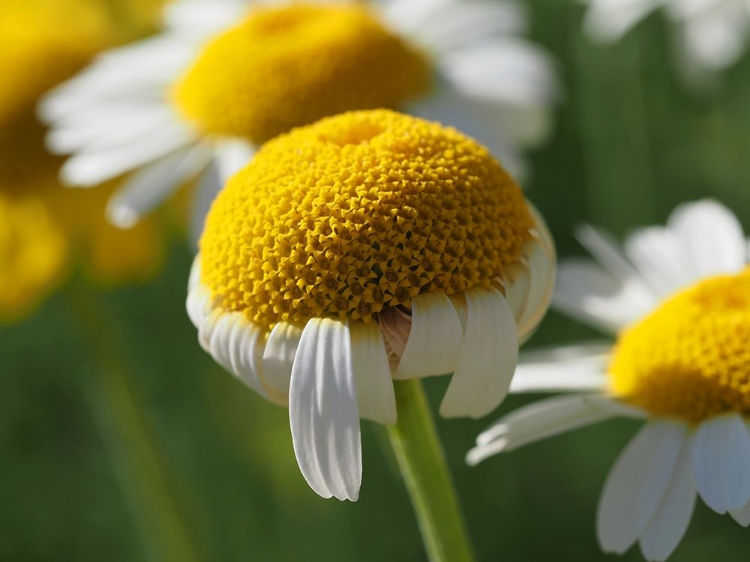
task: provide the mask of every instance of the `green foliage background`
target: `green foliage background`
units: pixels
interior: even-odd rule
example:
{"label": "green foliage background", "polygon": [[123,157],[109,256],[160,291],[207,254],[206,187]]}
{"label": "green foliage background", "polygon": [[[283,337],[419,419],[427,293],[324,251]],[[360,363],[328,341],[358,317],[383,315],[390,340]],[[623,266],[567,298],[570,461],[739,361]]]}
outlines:
{"label": "green foliage background", "polygon": [[[199,348],[184,310],[185,284],[190,258],[188,250],[176,242],[166,271],[154,284],[101,295],[90,289],[82,294],[113,336],[120,339],[132,377],[128,390],[116,386],[100,372],[75,317],[78,306],[69,293],[55,296],[32,320],[0,330],[0,561],[178,561],[191,551],[195,559],[215,562],[235,560],[425,561],[416,523],[381,428],[364,422],[364,484],[358,504],[324,501],[310,492],[295,466],[286,411],[267,404],[222,371]],[[534,178],[526,190],[548,220],[563,255],[581,252],[570,235],[573,225],[587,219],[620,234],[635,226],[663,220],[677,202],[711,196],[729,204],[750,227],[750,58],[725,74],[720,86],[701,93],[684,88],[675,73],[668,25],[656,15],[614,47],[592,46],[580,33],[582,8],[572,0],[529,0],[533,21],[532,37],[555,54],[565,91],[552,141],[533,155]],[[500,414],[526,402],[532,397],[510,397],[498,413],[480,421],[438,421],[479,560],[602,560],[594,535],[595,506],[608,469],[637,426],[630,421],[609,422],[537,444],[469,469],[462,461],[476,434]],[[103,439],[116,412],[101,401],[101,392],[131,392],[150,427],[147,445],[158,451],[168,494],[139,493],[138,473],[151,470],[144,459],[129,454],[122,438]],[[746,559],[747,530],[699,505],[687,537],[672,558],[676,562]],[[596,336],[594,332],[552,313],[527,347]],[[189,536],[185,551],[160,551],[162,519],[173,515]],[[448,381],[426,381],[435,406]],[[636,547],[621,560],[642,560]]]}

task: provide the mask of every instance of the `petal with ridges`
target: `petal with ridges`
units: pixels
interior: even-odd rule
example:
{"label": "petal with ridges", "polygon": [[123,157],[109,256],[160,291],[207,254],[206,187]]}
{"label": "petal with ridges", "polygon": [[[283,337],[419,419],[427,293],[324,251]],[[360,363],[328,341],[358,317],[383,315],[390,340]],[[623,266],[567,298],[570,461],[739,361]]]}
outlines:
{"label": "petal with ridges", "polygon": [[290,423],[295,454],[302,474],[312,489],[321,496],[354,501],[358,499],[362,472],[360,435],[356,385],[352,362],[350,330],[346,321],[318,318],[312,318],[303,330],[292,371],[289,399]]}
{"label": "petal with ridges", "polygon": [[268,385],[279,392],[288,394],[293,364],[297,349],[302,333],[302,329],[287,322],[279,322],[272,329],[268,337],[262,358],[263,372]]}
{"label": "petal with ridges", "polygon": [[597,517],[597,536],[603,551],[622,554],[632,546],[645,530],[664,498],[676,466],[687,432],[684,424],[668,421],[654,421],[646,424],[620,455],[608,476],[599,503]]}
{"label": "petal with ridges", "polygon": [[458,417],[462,416],[481,417],[495,409],[506,396],[518,359],[518,338],[515,320],[506,300],[497,289],[473,288],[464,293],[467,306],[467,320],[459,361],[440,407],[440,414],[444,417]]}
{"label": "petal with ridges", "polygon": [[428,376],[449,374],[454,371],[457,364],[463,338],[463,332],[459,318],[451,301],[444,293],[436,291],[415,296],[411,302],[412,320],[410,333],[396,371],[393,378],[398,379],[420,378]]}
{"label": "petal with ridges", "polygon": [[602,391],[607,387],[609,379],[606,369],[612,344],[594,343],[558,347],[527,352],[522,354],[509,391],[516,393],[527,392],[594,391]]}
{"label": "petal with ridges", "polygon": [[750,436],[740,415],[733,414],[718,417],[702,423],[696,433],[693,451],[693,463],[698,491],[701,497],[708,506],[718,513],[723,514],[728,511],[741,509],[750,499]]}
{"label": "petal with ridges", "polygon": [[382,334],[377,323],[352,322],[350,325],[353,366],[355,372],[359,410],[360,417],[384,424],[395,424],[397,420],[396,405],[392,378],[386,349]]}

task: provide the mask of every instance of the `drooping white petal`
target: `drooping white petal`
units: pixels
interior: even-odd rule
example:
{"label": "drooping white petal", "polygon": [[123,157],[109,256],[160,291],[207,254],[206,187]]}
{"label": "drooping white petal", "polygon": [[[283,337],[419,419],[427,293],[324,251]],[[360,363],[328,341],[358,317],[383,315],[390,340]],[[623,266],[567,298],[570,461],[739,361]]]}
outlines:
{"label": "drooping white petal", "polygon": [[161,203],[176,189],[185,182],[190,180],[207,164],[210,153],[199,145],[190,149],[180,150],[138,171],[125,181],[111,197],[107,206],[107,216],[111,223],[120,228],[129,228],[135,225],[141,217],[151,211]]}
{"label": "drooping white petal", "polygon": [[153,162],[191,143],[191,134],[180,126],[162,128],[156,133],[142,139],[138,142],[131,145],[80,153],[69,158],[61,169],[61,177],[64,183],[74,186],[90,187],[101,183],[146,164]]}
{"label": "drooping white petal", "polygon": [[662,0],[592,0],[584,20],[584,28],[587,34],[593,39],[600,42],[616,42],[660,4]]}
{"label": "drooping white petal", "polygon": [[518,338],[515,319],[502,294],[496,289],[475,288],[464,292],[467,308],[466,326],[459,361],[440,407],[440,414],[445,418],[468,416],[476,418],[481,417],[495,409],[506,396],[518,359]]}
{"label": "drooping white petal", "polygon": [[723,514],[729,511],[742,509],[750,499],[750,437],[741,416],[735,414],[717,417],[701,423],[696,433],[693,451],[693,463],[698,492],[706,504],[717,513]]}
{"label": "drooping white petal", "polygon": [[322,496],[354,501],[358,499],[362,471],[358,403],[352,360],[350,331],[346,322],[332,319],[312,318],[303,330],[292,370],[289,399],[290,422],[295,455],[304,478],[315,492]]}
{"label": "drooping white petal", "polygon": [[532,443],[575,429],[603,421],[616,415],[598,407],[584,395],[560,396],[542,400],[516,410],[500,419],[477,437],[476,446],[467,454],[467,464],[474,465],[497,453],[511,451],[522,446]]}
{"label": "drooping white petal", "polygon": [[451,301],[444,293],[435,291],[415,296],[411,301],[412,321],[409,336],[398,366],[393,378],[398,379],[405,379],[447,374],[453,372],[457,364],[463,339],[463,332],[459,318]]}
{"label": "drooping white petal", "polygon": [[279,322],[272,329],[268,337],[262,358],[263,373],[267,384],[278,392],[285,394],[289,393],[290,382],[293,364],[297,349],[303,330],[287,322]]}
{"label": "drooping white petal", "polygon": [[557,282],[553,299],[553,307],[606,332],[616,333],[621,329],[648,314],[658,303],[656,295],[636,275],[625,281],[619,280],[590,260],[577,258],[568,258],[558,263]]}
{"label": "drooping white petal", "polygon": [[556,253],[551,239],[545,225],[541,222],[537,222],[537,227],[534,234],[535,238],[528,244],[529,250],[527,256],[530,287],[524,312],[518,324],[519,339],[524,342],[533,332],[542,320],[548,309],[553,296],[556,283]]}
{"label": "drooping white petal", "polygon": [[661,503],[645,531],[641,536],[639,542],[644,558],[650,562],[663,562],[670,556],[682,539],[690,523],[697,496],[696,488],[692,466],[692,441],[689,437],[685,439],[671,479]]}
{"label": "drooping white petal", "polygon": [[681,205],[674,210],[668,219],[668,227],[678,235],[692,261],[702,276],[706,276],[738,272],[746,266],[747,254],[743,230],[734,214],[724,206],[712,200],[704,200],[694,203]]}
{"label": "drooping white petal", "polygon": [[350,325],[353,367],[355,374],[360,417],[384,424],[395,424],[397,420],[397,414],[393,383],[386,349],[382,334],[377,323],[352,322]]}
{"label": "drooping white petal", "polygon": [[608,383],[606,367],[612,344],[594,343],[564,346],[522,353],[509,390],[514,393],[581,391],[603,391]]}
{"label": "drooping white petal", "polygon": [[262,360],[263,349],[262,345],[261,330],[249,321],[239,312],[228,312],[217,309],[212,312],[199,329],[199,337],[201,342],[219,364],[236,376],[250,388],[265,398],[271,398],[263,383]]}
{"label": "drooping white petal", "polygon": [[665,497],[669,485],[674,474],[679,455],[687,436],[687,427],[680,423],[661,420],[647,423],[620,455],[607,478],[598,508],[597,521],[597,535],[603,551],[621,554],[630,548],[643,533]]}

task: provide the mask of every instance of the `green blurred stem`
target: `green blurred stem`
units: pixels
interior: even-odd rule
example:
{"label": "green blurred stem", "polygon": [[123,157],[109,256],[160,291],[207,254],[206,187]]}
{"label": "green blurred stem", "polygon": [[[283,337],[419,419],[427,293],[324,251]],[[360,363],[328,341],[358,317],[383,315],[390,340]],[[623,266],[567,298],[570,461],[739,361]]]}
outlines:
{"label": "green blurred stem", "polygon": [[474,557],[444,454],[420,380],[416,380],[394,381],[398,413],[398,424],[389,427],[389,437],[413,504],[430,562],[472,562]]}
{"label": "green blurred stem", "polygon": [[128,361],[112,329],[115,319],[107,317],[102,303],[98,301],[96,292],[73,281],[66,295],[72,318],[86,339],[86,343],[95,356],[95,369],[84,369],[89,376],[84,383],[95,421],[118,480],[150,559],[191,562],[201,560],[172,486],[173,482],[155,439],[140,396],[126,367]]}

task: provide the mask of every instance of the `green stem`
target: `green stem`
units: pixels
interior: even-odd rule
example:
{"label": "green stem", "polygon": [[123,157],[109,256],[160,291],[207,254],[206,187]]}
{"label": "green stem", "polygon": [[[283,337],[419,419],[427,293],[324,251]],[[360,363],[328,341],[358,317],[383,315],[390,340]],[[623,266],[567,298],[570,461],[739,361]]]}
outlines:
{"label": "green stem", "polygon": [[66,296],[73,320],[78,326],[95,356],[95,369],[84,369],[89,376],[84,382],[94,419],[115,472],[116,478],[132,514],[135,523],[144,541],[148,557],[154,560],[173,560],[196,562],[201,559],[172,486],[173,482],[152,432],[151,424],[141,406],[142,400],[126,367],[127,362],[112,329],[112,320],[105,316],[101,302],[97,302],[95,292],[80,286],[74,280]]}
{"label": "green stem", "polygon": [[394,381],[398,413],[398,424],[389,427],[390,440],[412,501],[430,562],[472,562],[474,557],[441,444],[420,381],[416,380]]}

